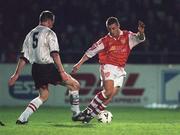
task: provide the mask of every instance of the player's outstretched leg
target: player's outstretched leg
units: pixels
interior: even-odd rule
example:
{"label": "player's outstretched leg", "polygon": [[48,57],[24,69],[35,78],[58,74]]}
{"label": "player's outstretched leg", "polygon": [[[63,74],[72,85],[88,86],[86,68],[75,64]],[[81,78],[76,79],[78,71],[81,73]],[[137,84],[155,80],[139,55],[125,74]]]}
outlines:
{"label": "player's outstretched leg", "polygon": [[79,93],[80,85],[78,81],[71,76],[68,76],[71,78],[67,79],[69,80],[65,82],[67,83],[65,84],[69,90],[70,102],[71,106],[71,110],[73,114],[72,117],[72,121],[82,121],[84,118],[81,113],[79,105]]}
{"label": "player's outstretched leg", "polygon": [[81,121],[85,118],[84,117],[80,111],[79,104],[79,91],[77,90],[75,91],[69,91],[70,98],[71,110],[73,114],[72,119],[72,121]]}
{"label": "player's outstretched leg", "polygon": [[33,99],[29,104],[25,110],[20,116],[16,122],[16,124],[20,124],[19,125],[23,124],[27,124],[28,123],[28,119],[39,107],[39,106],[43,104],[42,99],[41,101],[40,97],[36,97],[38,98]]}
{"label": "player's outstretched leg", "polygon": [[28,121],[23,121],[17,120],[16,123],[18,125],[23,125],[28,123]]}
{"label": "player's outstretched leg", "polygon": [[88,106],[82,113],[84,116],[84,120],[81,122],[85,123],[88,123],[102,111],[107,107],[102,103],[106,100],[107,100],[107,98],[104,93],[104,91],[100,91],[102,92],[97,93],[95,97],[93,99]]}

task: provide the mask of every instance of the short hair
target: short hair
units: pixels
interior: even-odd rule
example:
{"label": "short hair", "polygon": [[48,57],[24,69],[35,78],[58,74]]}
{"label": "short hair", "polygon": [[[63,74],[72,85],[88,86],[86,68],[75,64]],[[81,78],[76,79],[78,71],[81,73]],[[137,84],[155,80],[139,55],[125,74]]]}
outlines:
{"label": "short hair", "polygon": [[50,20],[54,21],[55,20],[55,16],[51,11],[45,10],[47,11],[42,11],[39,17],[39,21],[42,22],[44,22],[50,19]]}
{"label": "short hair", "polygon": [[106,27],[108,27],[110,25],[116,23],[119,27],[120,25],[118,19],[115,17],[109,17],[106,21]]}

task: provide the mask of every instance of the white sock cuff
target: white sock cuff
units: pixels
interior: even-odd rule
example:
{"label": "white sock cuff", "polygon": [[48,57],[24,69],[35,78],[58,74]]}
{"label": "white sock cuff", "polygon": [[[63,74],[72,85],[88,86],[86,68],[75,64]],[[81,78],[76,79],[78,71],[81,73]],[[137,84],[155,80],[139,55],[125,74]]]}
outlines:
{"label": "white sock cuff", "polygon": [[102,103],[101,105],[105,108],[108,107]]}
{"label": "white sock cuff", "polygon": [[69,90],[69,94],[72,95],[78,95],[79,93],[79,91],[77,90],[72,90],[74,91]]}
{"label": "white sock cuff", "polygon": [[38,97],[34,99],[29,103],[33,103],[36,107],[36,108],[40,108],[38,107],[43,104],[43,101],[39,98],[41,97]]}
{"label": "white sock cuff", "polygon": [[43,101],[39,98],[41,97],[37,97],[37,100],[40,104],[41,106],[43,103]]}

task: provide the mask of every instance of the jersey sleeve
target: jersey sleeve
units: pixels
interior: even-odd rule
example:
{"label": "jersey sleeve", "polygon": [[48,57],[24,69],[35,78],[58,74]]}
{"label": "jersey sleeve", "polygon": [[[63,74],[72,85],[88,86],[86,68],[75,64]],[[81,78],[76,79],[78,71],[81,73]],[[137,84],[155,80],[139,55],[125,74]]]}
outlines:
{"label": "jersey sleeve", "polygon": [[28,42],[30,34],[30,32],[26,37],[23,43],[22,50],[21,49],[21,54],[20,58],[24,59],[27,63],[29,60],[29,51]]}
{"label": "jersey sleeve", "polygon": [[56,35],[53,31],[49,31],[47,38],[48,43],[50,50],[50,52],[59,52],[59,47],[58,40]]}
{"label": "jersey sleeve", "polygon": [[139,33],[134,33],[130,31],[129,32],[129,36],[128,34],[129,38],[129,43],[130,49],[131,49],[140,43],[144,41],[145,41],[145,37],[144,35],[144,39],[140,39],[139,37]]}
{"label": "jersey sleeve", "polygon": [[104,45],[102,39],[101,39],[95,43],[87,50],[85,54],[90,58],[91,58],[101,51],[102,50],[104,49]]}

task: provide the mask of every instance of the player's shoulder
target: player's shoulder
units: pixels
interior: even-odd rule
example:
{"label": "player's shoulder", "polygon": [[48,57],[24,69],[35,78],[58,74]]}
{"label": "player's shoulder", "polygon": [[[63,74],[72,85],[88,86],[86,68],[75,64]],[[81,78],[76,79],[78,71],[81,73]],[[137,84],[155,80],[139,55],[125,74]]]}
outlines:
{"label": "player's shoulder", "polygon": [[42,33],[45,35],[52,37],[56,37],[56,33],[51,29],[45,26],[39,26],[41,30],[42,28]]}
{"label": "player's shoulder", "polygon": [[56,34],[52,29],[48,28],[47,29],[46,33],[47,31],[47,35],[51,36],[55,36],[56,38]]}
{"label": "player's shoulder", "polygon": [[99,44],[104,43],[105,39],[105,36],[104,36],[100,38],[98,38],[100,39],[96,41],[96,44]]}
{"label": "player's shoulder", "polygon": [[42,31],[44,33],[49,33],[55,35],[55,32],[51,29],[48,27],[40,25],[39,25],[33,29],[35,30],[33,31]]}
{"label": "player's shoulder", "polygon": [[28,36],[33,35],[33,33],[38,32],[41,30],[39,26],[40,25],[37,26],[30,31],[27,35],[27,36],[30,35]]}
{"label": "player's shoulder", "polygon": [[122,30],[123,34],[129,34],[131,32],[127,30]]}
{"label": "player's shoulder", "polygon": [[110,36],[111,35],[107,34],[100,39],[103,41],[109,40]]}
{"label": "player's shoulder", "polygon": [[122,30],[124,35],[135,34],[134,32],[126,30]]}
{"label": "player's shoulder", "polygon": [[103,36],[95,43],[99,44],[103,43],[105,45],[110,39],[109,35],[108,34]]}

